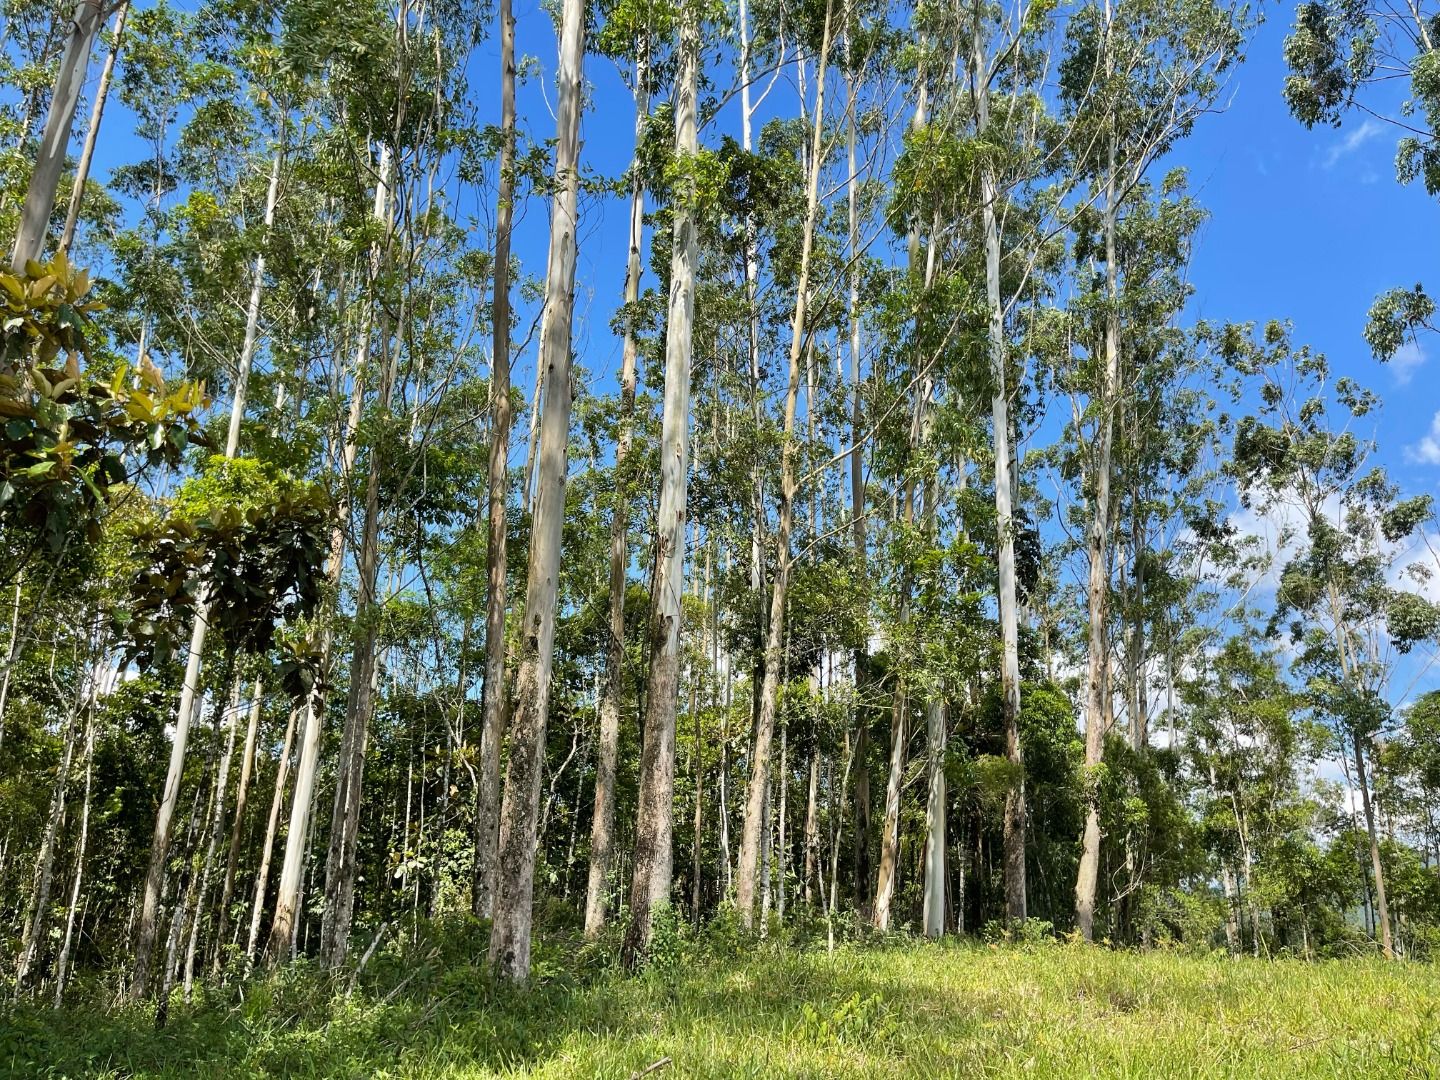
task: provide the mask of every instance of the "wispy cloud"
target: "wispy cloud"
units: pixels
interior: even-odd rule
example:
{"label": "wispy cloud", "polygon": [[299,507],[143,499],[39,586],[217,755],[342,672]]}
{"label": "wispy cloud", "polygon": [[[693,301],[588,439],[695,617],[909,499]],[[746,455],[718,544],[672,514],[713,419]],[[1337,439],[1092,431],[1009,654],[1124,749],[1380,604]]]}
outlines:
{"label": "wispy cloud", "polygon": [[1423,349],[1418,343],[1411,341],[1404,344],[1397,350],[1388,363],[1398,385],[1405,386],[1410,383],[1416,370],[1426,362],[1427,357]]}
{"label": "wispy cloud", "polygon": [[1440,412],[1437,412],[1432,419],[1428,433],[1415,444],[1406,448],[1405,457],[1412,463],[1432,465],[1440,465]]}
{"label": "wispy cloud", "polygon": [[1344,157],[1358,150],[1361,146],[1382,133],[1384,129],[1382,124],[1372,118],[1367,118],[1358,127],[1351,130],[1341,139],[1329,147],[1324,158],[1324,169],[1331,169]]}

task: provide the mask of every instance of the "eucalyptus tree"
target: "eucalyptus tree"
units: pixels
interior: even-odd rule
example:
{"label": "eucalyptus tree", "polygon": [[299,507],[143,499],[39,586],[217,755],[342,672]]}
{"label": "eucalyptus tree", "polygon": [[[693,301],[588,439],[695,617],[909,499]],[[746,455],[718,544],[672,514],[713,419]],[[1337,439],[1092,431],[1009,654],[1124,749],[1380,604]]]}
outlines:
{"label": "eucalyptus tree", "polygon": [[680,650],[690,455],[691,370],[698,249],[697,218],[706,202],[713,202],[697,141],[697,103],[701,49],[702,14],[695,2],[682,2],[677,18],[679,25],[678,61],[672,110],[675,124],[674,157],[670,165],[673,230],[667,304],[662,428],[660,438],[660,486],[651,588],[650,660],[642,750],[630,914],[625,943],[625,956],[633,965],[649,942],[654,910],[668,901],[672,876],[676,718],[680,688]]}
{"label": "eucalyptus tree", "polygon": [[622,311],[623,331],[620,415],[614,453],[616,484],[611,518],[608,609],[609,627],[599,709],[595,787],[585,917],[585,934],[593,937],[605,926],[615,841],[615,790],[625,658],[625,600],[628,577],[630,496],[627,469],[632,443],[637,382],[638,330],[645,199],[643,157],[652,88],[656,75],[655,52],[671,15],[669,8],[652,4],[617,3],[608,13],[597,43],[598,50],[616,54],[634,63],[631,78],[635,110],[635,147],[631,161],[626,269]]}
{"label": "eucalyptus tree", "polygon": [[[1108,701],[1110,561],[1114,527],[1112,482],[1114,443],[1125,383],[1125,332],[1121,288],[1127,274],[1117,242],[1118,225],[1134,193],[1156,160],[1189,133],[1199,116],[1215,107],[1225,72],[1239,59],[1246,16],[1242,8],[1209,0],[1177,7],[1145,0],[1108,2],[1078,9],[1068,21],[1059,77],[1066,122],[1083,129],[1071,166],[1091,186],[1088,201],[1096,209],[1095,242],[1075,252],[1077,264],[1097,266],[1100,327],[1084,344],[1092,356],[1084,422],[1093,429],[1084,442],[1083,487],[1088,509],[1086,526],[1087,582],[1086,706],[1085,711],[1087,784],[1095,791],[1104,757],[1104,735],[1111,706]],[[1076,923],[1087,941],[1092,937],[1101,841],[1099,808],[1093,794],[1082,837],[1082,856],[1076,882]]]}
{"label": "eucalyptus tree", "polygon": [[129,0],[121,0],[115,11],[114,20],[110,34],[111,44],[101,71],[100,79],[96,89],[81,155],[76,165],[64,224],[58,247],[68,252],[72,247],[80,215],[90,170],[113,77],[116,62],[121,51],[126,17],[129,9]]}
{"label": "eucalyptus tree", "polygon": [[[189,728],[198,701],[203,694],[202,665],[212,615],[207,597],[202,595],[194,610],[185,670],[177,707],[169,770],[157,814],[140,916],[136,932],[135,969],[130,991],[132,998],[142,997],[148,992],[149,971],[170,840],[170,826],[183,777]],[[256,347],[265,265],[262,246],[252,269],[243,340],[232,383],[228,425],[224,448],[224,460],[233,460],[239,452],[241,426],[245,412],[247,388]],[[260,230],[263,237],[273,225],[280,181],[281,151],[275,149]],[[208,134],[208,112],[200,107],[191,122],[202,138]],[[222,99],[229,97],[230,87],[225,80],[215,80],[204,88]],[[215,166],[214,181],[223,182],[225,166]],[[183,152],[176,161],[180,170],[186,166]],[[210,160],[224,159],[225,155],[217,152]]]}
{"label": "eucalyptus tree", "polygon": [[800,254],[789,340],[787,388],[783,416],[778,526],[776,533],[776,560],[765,639],[763,684],[760,689],[753,755],[751,759],[737,880],[736,905],[743,925],[753,924],[762,831],[766,822],[771,752],[778,704],[780,672],[785,639],[786,590],[793,554],[790,550],[795,498],[798,491],[797,449],[795,445],[795,423],[802,360],[811,326],[807,320],[811,263],[820,202],[819,182],[824,163],[825,99],[833,31],[833,0],[826,2],[815,62],[815,91],[808,158],[806,162],[806,208],[801,227]]}
{"label": "eucalyptus tree", "polygon": [[497,9],[501,67],[501,104],[500,147],[492,289],[491,449],[488,461],[485,652],[480,760],[476,809],[472,911],[477,917],[490,917],[493,909],[500,789],[500,745],[504,732],[507,702],[505,688],[509,474],[509,440],[512,418],[510,379],[511,355],[510,252],[516,190],[515,24],[511,0],[501,0]]}
{"label": "eucalyptus tree", "polygon": [[1199,815],[1211,849],[1217,857],[1226,905],[1226,938],[1232,954],[1243,946],[1242,929],[1248,915],[1251,945],[1257,956],[1262,949],[1261,882],[1280,845],[1292,839],[1304,822],[1300,814],[1300,769],[1313,766],[1323,743],[1302,720],[1299,696],[1284,680],[1280,660],[1271,649],[1236,636],[1202,659],[1203,669],[1181,685],[1181,695],[1186,708],[1186,756],[1191,759],[1198,787],[1205,793]]}
{"label": "eucalyptus tree", "polygon": [[[1026,386],[1025,344],[1015,342],[1018,322],[1028,319],[1022,304],[1044,293],[1041,283],[1055,258],[1053,216],[1063,214],[1073,177],[1052,177],[1075,130],[1056,131],[1038,86],[1050,67],[1043,47],[1050,28],[1047,14],[1032,4],[994,10],[978,4],[970,14],[967,70],[975,145],[974,181],[978,181],[980,245],[984,253],[983,283],[994,480],[996,597],[1000,636],[1000,697],[1005,749],[1013,780],[1006,795],[1003,830],[1007,919],[1021,922],[1027,917],[1024,763],[1020,738],[1019,593],[1015,544],[1020,525],[1015,506],[1020,481],[1021,456],[1015,446],[1020,418],[1012,414]],[[1053,180],[1055,187],[1037,194],[1033,189]]]}
{"label": "eucalyptus tree", "polygon": [[1374,396],[1344,376],[1333,383],[1336,409],[1331,413],[1329,366],[1322,356],[1291,346],[1286,329],[1270,323],[1257,341],[1236,330],[1229,343],[1232,361],[1260,383],[1260,406],[1237,424],[1233,465],[1242,501],[1285,522],[1280,545],[1284,555],[1273,618],[1276,628],[1285,623],[1297,650],[1295,665],[1314,715],[1334,725],[1341,754],[1348,754],[1361,800],[1382,951],[1393,956],[1393,937],[1377,821],[1367,769],[1377,736],[1391,725],[1390,680],[1398,656],[1419,640],[1433,639],[1440,624],[1440,609],[1411,588],[1398,568],[1399,544],[1424,525],[1431,512],[1428,496],[1406,499],[1370,459],[1374,446],[1350,431],[1350,423],[1368,414],[1377,403]]}
{"label": "eucalyptus tree", "polygon": [[499,830],[499,869],[488,961],[500,977],[521,984],[529,977],[538,806],[550,696],[571,405],[571,323],[573,316],[577,237],[582,63],[586,30],[583,0],[564,0],[559,27],[558,107],[550,249],[547,264],[539,365],[544,374],[544,412],[540,421],[538,496],[532,525],[525,606],[520,629],[516,700]]}
{"label": "eucalyptus tree", "polygon": [[69,23],[64,49],[57,72],[55,87],[33,170],[30,176],[11,254],[11,264],[17,270],[40,258],[49,228],[75,116],[86,79],[91,50],[108,13],[104,0],[79,0]]}

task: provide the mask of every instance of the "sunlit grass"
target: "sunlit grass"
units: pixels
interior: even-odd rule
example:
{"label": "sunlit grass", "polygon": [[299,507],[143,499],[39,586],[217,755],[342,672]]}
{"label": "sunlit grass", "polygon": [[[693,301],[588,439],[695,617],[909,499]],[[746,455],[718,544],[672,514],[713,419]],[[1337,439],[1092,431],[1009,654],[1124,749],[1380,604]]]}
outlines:
{"label": "sunlit grass", "polygon": [[685,949],[670,965],[633,979],[605,969],[584,976],[546,953],[541,983],[522,995],[495,989],[480,969],[451,956],[397,954],[348,997],[312,972],[292,971],[173,1010],[164,1031],[155,1032],[151,1011],[27,1010],[0,1019],[0,1073],[31,1077],[384,1077],[411,1080],[477,1080],[488,1077],[627,1078],[661,1062],[650,1077],[1319,1077],[1440,1076],[1440,974],[1431,966],[1363,959],[1310,963],[1119,952],[1057,944],[1030,949],[914,944],[804,951],[763,948],[732,960]]}

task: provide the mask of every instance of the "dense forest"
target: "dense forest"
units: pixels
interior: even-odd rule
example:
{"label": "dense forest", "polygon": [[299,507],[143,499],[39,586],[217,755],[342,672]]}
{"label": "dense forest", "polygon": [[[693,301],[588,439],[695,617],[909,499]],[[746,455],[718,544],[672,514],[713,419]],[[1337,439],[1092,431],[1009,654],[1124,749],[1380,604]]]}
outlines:
{"label": "dense forest", "polygon": [[[1391,479],[1376,394],[1303,341],[1282,310],[1255,324],[1199,317],[1189,269],[1209,215],[1179,156],[1199,128],[1220,124],[1260,18],[1285,19],[1283,103],[1297,129],[1377,123],[1396,149],[1391,184],[1440,193],[1440,13],[1423,5],[1305,0],[1291,16],[1224,0],[799,0],[561,0],[515,10],[447,1],[5,0],[0,38],[0,234],[14,239],[0,305],[0,991],[22,1001],[166,1002],[296,963],[352,974],[393,943],[464,925],[497,982],[534,983],[547,934],[640,970],[684,934],[823,944],[895,935],[1074,940],[1270,957],[1433,957],[1440,947],[1440,530],[1433,494]],[[1354,328],[1374,374],[1437,327],[1425,288],[1396,280]],[[623,223],[623,243],[598,240],[604,219]]]}

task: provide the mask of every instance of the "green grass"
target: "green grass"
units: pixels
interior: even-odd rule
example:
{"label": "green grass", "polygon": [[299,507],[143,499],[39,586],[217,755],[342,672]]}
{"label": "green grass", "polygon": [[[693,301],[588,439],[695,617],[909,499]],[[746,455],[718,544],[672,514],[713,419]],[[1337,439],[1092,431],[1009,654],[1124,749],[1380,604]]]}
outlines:
{"label": "green grass", "polygon": [[661,1080],[676,1077],[1337,1077],[1440,1076],[1440,968],[1359,958],[1313,964],[1127,953],[1059,944],[1029,949],[910,943],[813,951],[765,949],[727,960],[680,948],[674,964],[633,979],[605,969],[583,974],[585,953],[541,954],[541,983],[522,995],[495,989],[478,968],[423,948],[376,963],[365,984],[349,995],[302,967],[174,1009],[163,1032],[154,1030],[153,1011],[27,1008],[0,1018],[0,1075],[32,1077],[377,1077],[456,1080],[485,1077],[626,1078],[665,1058],[670,1061],[649,1075]]}

